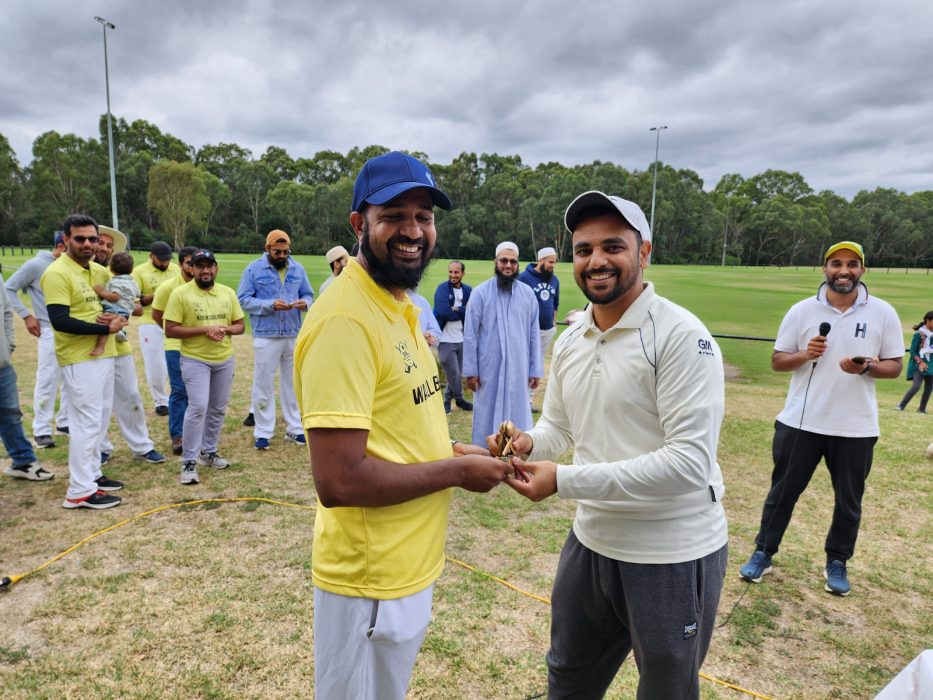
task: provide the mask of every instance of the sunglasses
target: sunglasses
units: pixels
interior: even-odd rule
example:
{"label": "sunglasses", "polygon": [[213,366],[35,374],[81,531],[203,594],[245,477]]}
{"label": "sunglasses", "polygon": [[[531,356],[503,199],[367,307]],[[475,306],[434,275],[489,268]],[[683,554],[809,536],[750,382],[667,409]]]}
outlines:
{"label": "sunglasses", "polygon": [[511,266],[513,265],[517,266],[520,262],[516,259],[498,258],[497,262],[502,265],[507,265]]}
{"label": "sunglasses", "polygon": [[72,235],[72,240],[79,244],[83,244],[86,242],[94,243],[95,244],[99,242],[99,236],[92,236]]}
{"label": "sunglasses", "polygon": [[287,256],[291,253],[290,249],[270,249],[270,254],[274,256]]}

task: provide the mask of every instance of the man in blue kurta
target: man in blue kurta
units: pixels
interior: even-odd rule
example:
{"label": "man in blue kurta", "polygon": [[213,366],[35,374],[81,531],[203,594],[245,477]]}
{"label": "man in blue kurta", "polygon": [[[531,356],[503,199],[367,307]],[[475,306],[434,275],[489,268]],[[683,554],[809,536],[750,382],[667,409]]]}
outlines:
{"label": "man in blue kurta", "polygon": [[473,289],[465,320],[463,374],[469,387],[474,393],[473,444],[484,446],[487,436],[497,431],[501,421],[509,419],[521,430],[531,429],[532,419],[527,390],[536,388],[544,372],[540,346],[538,301],[529,286],[517,282],[519,268],[517,244],[506,241],[497,246],[495,260],[495,276]]}

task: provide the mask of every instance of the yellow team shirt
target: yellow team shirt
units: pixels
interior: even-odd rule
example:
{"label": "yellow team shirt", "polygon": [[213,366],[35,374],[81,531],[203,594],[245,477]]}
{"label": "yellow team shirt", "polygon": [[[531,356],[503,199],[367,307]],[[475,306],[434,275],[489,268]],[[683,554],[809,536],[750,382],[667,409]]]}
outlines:
{"label": "yellow team shirt", "polygon": [[[187,284],[180,273],[175,278],[167,280],[157,287],[151,307],[150,305],[151,310],[157,310],[163,312],[163,322],[164,320],[164,313],[170,296],[173,291],[180,286]],[[164,351],[181,351],[181,340],[176,338],[170,338],[166,336],[164,339]]]}
{"label": "yellow team shirt", "polygon": [[[69,315],[84,322],[95,323],[98,316],[104,312],[101,301],[92,287],[96,284],[104,286],[110,278],[109,270],[93,261],[86,268],[77,263],[66,252],[50,264],[41,277],[40,282],[47,305],[59,304],[69,306]],[[109,334],[103,354],[94,356],[89,355],[96,346],[99,335],[79,335],[56,331],[54,332],[56,356],[59,365],[64,366],[88,360],[116,356],[116,343],[114,334]]]}
{"label": "yellow team shirt", "polygon": [[[149,259],[146,263],[133,267],[132,276],[140,289],[140,296],[154,294],[158,287],[164,282],[181,275],[179,265],[173,261],[169,263],[168,268],[164,271],[157,269]],[[152,315],[152,304],[143,306],[143,313],[140,319],[140,324],[155,324]]]}
{"label": "yellow team shirt", "polygon": [[[367,429],[367,454],[399,464],[412,464],[451,457],[452,453],[436,362],[421,332],[418,308],[406,297],[401,302],[379,286],[353,258],[344,272],[333,282],[327,295],[321,295],[308,313],[296,343],[294,381],[303,428]],[[442,572],[451,488],[399,504],[382,507],[325,507],[319,503],[314,527],[312,571],[314,586],[343,595],[381,599],[401,598],[427,588]]]}
{"label": "yellow team shirt", "polygon": [[[227,326],[243,318],[244,315],[234,290],[216,282],[210,290],[203,290],[192,280],[176,288],[171,294],[163,314],[163,321],[173,321],[187,327],[201,327],[222,325]],[[221,342],[216,342],[202,335],[181,339],[181,354],[186,357],[212,363],[223,362],[233,355],[232,337],[228,335]]]}

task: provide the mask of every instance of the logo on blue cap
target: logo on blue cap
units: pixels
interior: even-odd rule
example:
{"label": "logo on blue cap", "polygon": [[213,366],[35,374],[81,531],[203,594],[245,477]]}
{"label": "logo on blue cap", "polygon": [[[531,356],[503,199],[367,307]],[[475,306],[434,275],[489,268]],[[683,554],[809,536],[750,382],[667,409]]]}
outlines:
{"label": "logo on blue cap", "polygon": [[386,154],[372,158],[361,169],[355,181],[352,204],[352,211],[359,211],[363,204],[382,205],[408,190],[421,187],[429,190],[434,205],[446,210],[451,209],[452,205],[446,194],[436,187],[436,180],[425,164],[410,155],[397,151],[393,151]]}

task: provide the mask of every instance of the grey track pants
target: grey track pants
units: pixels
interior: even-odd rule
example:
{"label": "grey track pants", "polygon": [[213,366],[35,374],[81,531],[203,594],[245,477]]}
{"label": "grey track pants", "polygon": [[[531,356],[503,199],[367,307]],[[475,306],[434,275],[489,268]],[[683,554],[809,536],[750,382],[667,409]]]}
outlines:
{"label": "grey track pants", "polygon": [[234,377],[235,358],[231,356],[228,360],[218,363],[210,363],[182,356],[180,360],[180,367],[188,398],[183,427],[183,461],[196,460],[201,452],[217,452],[217,446]]}
{"label": "grey track pants", "polygon": [[562,551],[552,594],[551,648],[547,655],[548,675],[548,699],[571,698],[578,700],[602,698],[628,653],[633,650],[640,675],[637,698],[651,700],[699,698],[699,671],[710,643],[727,563],[727,545],[701,559],[673,564],[639,564],[617,561],[598,554],[583,546],[571,531]]}

